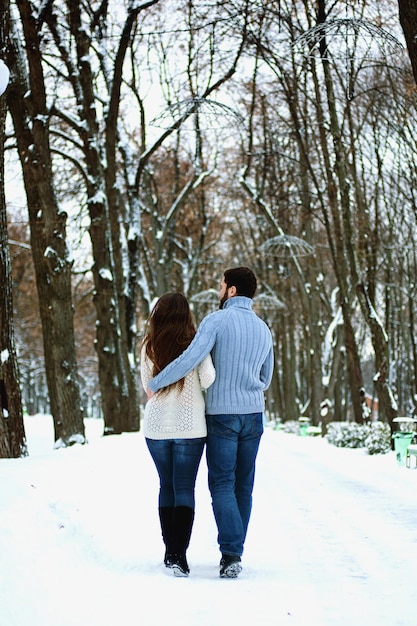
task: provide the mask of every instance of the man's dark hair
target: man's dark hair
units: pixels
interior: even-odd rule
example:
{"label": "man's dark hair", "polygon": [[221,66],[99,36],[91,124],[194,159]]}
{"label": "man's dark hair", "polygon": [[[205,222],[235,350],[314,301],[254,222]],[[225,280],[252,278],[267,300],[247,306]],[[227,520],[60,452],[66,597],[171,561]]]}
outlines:
{"label": "man's dark hair", "polygon": [[228,269],[224,272],[224,280],[228,288],[234,286],[236,287],[237,295],[253,298],[257,285],[257,280],[255,274],[250,268],[244,267],[240,267],[236,268]]}

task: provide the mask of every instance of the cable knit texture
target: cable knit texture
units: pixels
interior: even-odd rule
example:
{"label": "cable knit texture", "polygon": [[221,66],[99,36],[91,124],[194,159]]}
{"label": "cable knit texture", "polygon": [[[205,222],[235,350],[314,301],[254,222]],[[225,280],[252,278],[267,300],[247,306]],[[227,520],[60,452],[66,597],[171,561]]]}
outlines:
{"label": "cable knit texture", "polygon": [[226,301],[223,308],[205,317],[199,327],[196,335],[188,348],[149,382],[148,386],[153,392],[169,385],[187,374],[211,352],[216,374],[215,382],[208,388],[206,400],[206,413],[211,415],[220,414],[245,414],[264,411],[264,391],[270,386],[273,370],[273,348],[271,332],[268,327],[252,310],[252,299],[242,296],[235,296]]}
{"label": "cable knit texture", "polygon": [[[205,437],[207,433],[205,415],[205,402],[202,390],[208,388],[215,379],[215,372],[210,354],[202,362],[185,377],[184,386],[182,390],[178,387],[170,388],[168,392],[156,393],[146,404],[144,417],[143,430],[145,437],[153,439],[183,439]],[[143,347],[141,353],[141,379],[145,391],[152,376],[152,364],[147,356]]]}

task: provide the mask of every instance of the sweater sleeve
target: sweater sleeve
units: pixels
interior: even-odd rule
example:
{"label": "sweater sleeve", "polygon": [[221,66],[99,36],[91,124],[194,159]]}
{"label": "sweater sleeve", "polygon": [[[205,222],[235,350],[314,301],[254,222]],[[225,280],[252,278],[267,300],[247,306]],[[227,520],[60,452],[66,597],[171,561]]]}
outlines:
{"label": "sweater sleeve", "polygon": [[216,312],[204,318],[193,340],[186,350],[178,357],[170,363],[156,376],[150,380],[148,386],[151,391],[155,392],[164,387],[168,386],[184,377],[191,371],[197,367],[210,352],[215,343],[218,330],[218,326],[216,323]]}
{"label": "sweater sleeve", "polygon": [[264,389],[267,390],[271,382],[272,378],[274,363],[274,357],[273,346],[271,345],[270,349],[261,369],[260,376],[261,381],[264,385]]}
{"label": "sweater sleeve", "polygon": [[210,355],[207,355],[200,365],[198,367],[198,373],[200,384],[202,389],[206,389],[212,385],[215,379],[216,375],[213,363]]}

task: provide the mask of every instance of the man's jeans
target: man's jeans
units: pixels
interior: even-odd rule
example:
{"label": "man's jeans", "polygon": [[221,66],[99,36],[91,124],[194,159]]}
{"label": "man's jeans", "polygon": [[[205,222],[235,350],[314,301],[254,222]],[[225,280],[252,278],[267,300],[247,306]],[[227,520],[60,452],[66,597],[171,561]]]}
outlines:
{"label": "man's jeans", "polygon": [[251,510],[256,458],[263,429],[263,417],[262,413],[238,415],[207,415],[207,458],[209,477],[209,485],[212,498],[212,504],[218,530],[218,542],[222,554],[242,556]]}
{"label": "man's jeans", "polygon": [[158,472],[160,482],[159,501],[159,507],[174,507],[183,506],[195,508],[195,494],[194,494],[196,478],[206,439],[204,438],[157,440],[147,438],[146,442]]}

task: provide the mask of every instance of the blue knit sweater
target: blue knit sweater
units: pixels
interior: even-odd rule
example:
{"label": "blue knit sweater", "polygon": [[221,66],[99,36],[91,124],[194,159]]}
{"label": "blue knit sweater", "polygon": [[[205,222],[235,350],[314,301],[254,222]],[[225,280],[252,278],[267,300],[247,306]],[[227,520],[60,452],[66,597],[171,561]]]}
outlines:
{"label": "blue knit sweater", "polygon": [[235,296],[226,301],[223,308],[205,317],[199,327],[197,334],[187,349],[161,372],[149,382],[149,389],[154,392],[173,383],[186,375],[200,363],[210,351],[216,372],[215,382],[207,389],[206,404],[206,413],[211,415],[220,414],[246,414],[264,411],[264,391],[270,386],[273,370],[273,349],[271,333],[267,326],[252,310],[252,299],[242,296]]}

